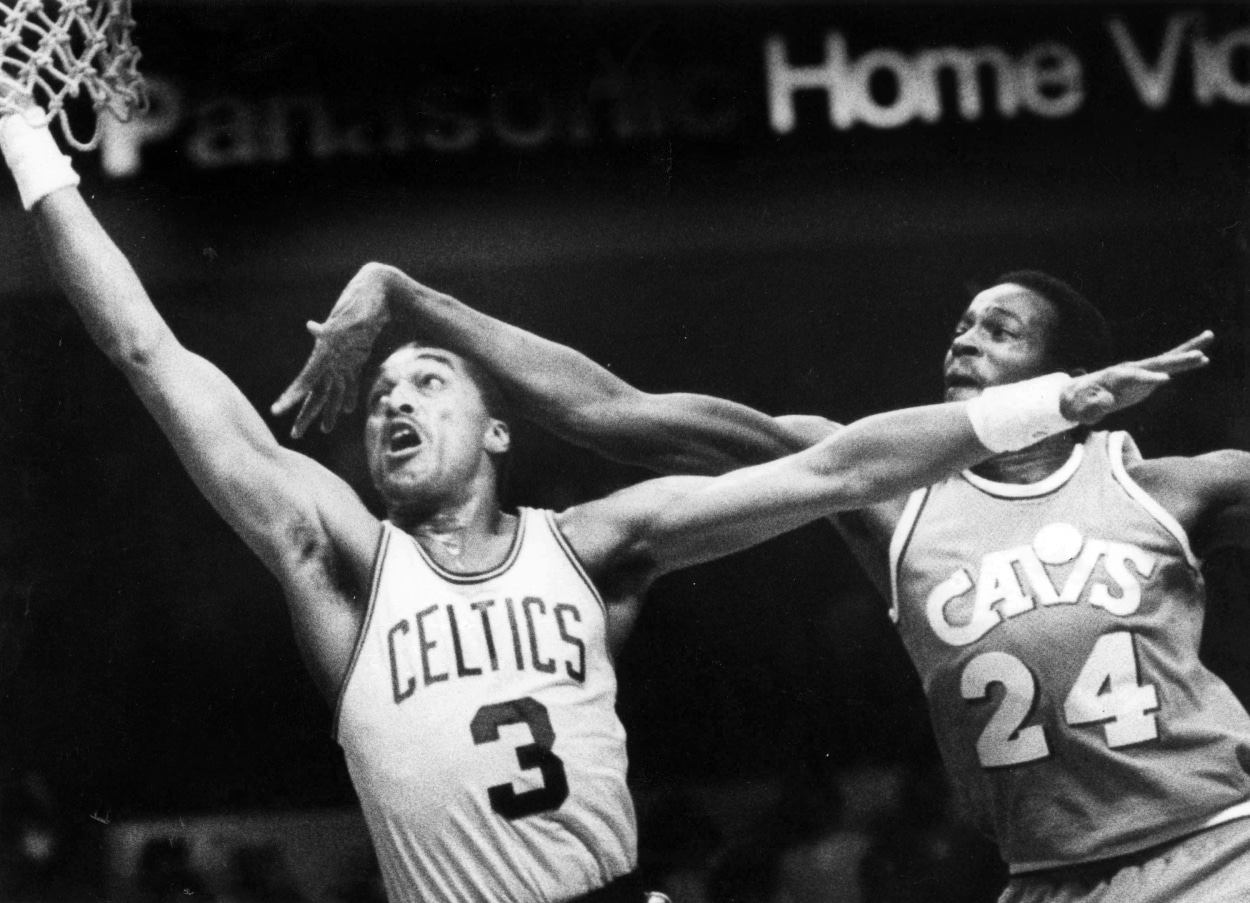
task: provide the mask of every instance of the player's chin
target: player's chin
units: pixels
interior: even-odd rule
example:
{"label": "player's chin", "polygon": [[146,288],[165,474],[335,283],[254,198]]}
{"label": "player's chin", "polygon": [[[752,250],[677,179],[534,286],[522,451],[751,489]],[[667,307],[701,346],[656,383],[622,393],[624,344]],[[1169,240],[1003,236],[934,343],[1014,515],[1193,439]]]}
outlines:
{"label": "player's chin", "polygon": [[423,507],[439,496],[441,482],[428,473],[418,472],[404,468],[398,468],[382,475],[375,484],[381,496],[390,506],[404,508]]}
{"label": "player's chin", "polygon": [[409,475],[401,471],[382,472],[379,479],[375,480],[375,484],[380,493],[385,499],[399,503],[407,502],[412,497],[420,494],[420,484]]}
{"label": "player's chin", "polygon": [[371,474],[373,486],[381,498],[388,503],[401,502],[414,492],[414,482],[409,474],[404,473],[401,469],[390,468],[383,466],[373,467]]}

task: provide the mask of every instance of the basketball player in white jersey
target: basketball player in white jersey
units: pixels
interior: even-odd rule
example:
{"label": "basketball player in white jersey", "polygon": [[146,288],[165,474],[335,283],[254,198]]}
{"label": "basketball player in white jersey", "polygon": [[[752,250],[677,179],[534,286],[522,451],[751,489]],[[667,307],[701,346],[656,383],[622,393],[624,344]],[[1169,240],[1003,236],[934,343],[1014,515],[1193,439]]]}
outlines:
{"label": "basketball player in white jersey", "polygon": [[[1010,448],[1141,399],[1174,373],[1204,364],[1197,346],[1084,378],[1046,377],[994,399],[905,410],[858,423],[802,454],[720,477],[673,477],[655,480],[561,512],[499,510],[496,481],[510,438],[490,380],[465,358],[440,348],[409,344],[387,358],[368,395],[365,443],[370,475],[388,511],[385,521],[374,516],[348,485],[316,462],[279,445],[253,406],[219,369],[181,345],[153,306],[134,271],[94,218],[76,188],[77,176],[47,131],[16,115],[0,119],[0,148],[38,225],[47,262],[98,346],[118,366],[155,419],[201,491],[279,580],[289,603],[297,640],[313,679],[335,709],[335,725],[379,858],[391,901],[565,901],[593,893],[596,900],[619,899],[636,864],[636,827],[626,779],[624,732],[616,717],[612,655],[634,623],[642,595],[657,575],[745,548],[832,511],[860,507],[979,461],[1004,442]],[[340,327],[352,322],[348,311],[320,331],[315,358],[329,367],[304,373],[336,395],[342,390]],[[276,407],[291,408],[307,394],[294,389]]]}
{"label": "basketball player in white jersey", "polygon": [[[1250,720],[1229,689],[1197,659],[1205,603],[1200,558],[1223,545],[1250,546],[1250,454],[1229,450],[1193,458],[1141,459],[1127,435],[1073,430],[998,456],[930,486],[834,519],[891,604],[891,613],[924,684],[940,746],[958,795],[973,819],[995,839],[1013,874],[1002,901],[1156,902],[1250,900]],[[575,351],[495,320],[390,269],[366,266],[344,293],[335,315],[384,303],[401,309],[435,340],[474,355],[534,419],[566,438],[612,458],[662,471],[715,473],[821,442],[837,425],[817,417],[768,417],[727,401],[695,395],[641,393]],[[960,321],[943,364],[947,401],[970,399],[1053,369],[1080,372],[1100,365],[1110,341],[1104,319],[1085,299],[1061,281],[1035,271],[1011,273],[973,299]],[[323,390],[304,413],[315,414],[328,399]]]}

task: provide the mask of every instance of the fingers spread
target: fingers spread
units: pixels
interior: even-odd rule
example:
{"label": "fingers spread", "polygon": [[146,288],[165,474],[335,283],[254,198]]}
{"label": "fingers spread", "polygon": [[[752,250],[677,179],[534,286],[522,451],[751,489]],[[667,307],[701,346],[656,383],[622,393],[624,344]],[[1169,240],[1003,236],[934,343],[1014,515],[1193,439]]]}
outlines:
{"label": "fingers spread", "polygon": [[1214,335],[1209,329],[1165,353],[1137,362],[1138,366],[1145,366],[1157,369],[1166,369],[1170,372],[1184,372],[1207,364],[1208,360],[1204,352],[1214,342]]}
{"label": "fingers spread", "polygon": [[359,395],[359,380],[357,372],[350,372],[347,377],[346,386],[344,390],[344,394],[343,407],[344,413],[350,414],[354,412],[357,406]]}
{"label": "fingers spread", "polygon": [[326,401],[326,391],[323,385],[319,385],[310,393],[306,397],[292,429],[292,437],[297,439],[302,437],[306,431],[308,426],[313,422],[324,406]]}
{"label": "fingers spread", "polygon": [[336,379],[331,381],[327,393],[327,399],[323,411],[321,423],[322,432],[327,433],[333,430],[337,422],[338,415],[342,405],[343,393],[343,384]]}
{"label": "fingers spread", "polygon": [[1198,335],[1173,349],[1170,353],[1181,353],[1192,350],[1204,350],[1210,346],[1214,340],[1214,333],[1210,330],[1206,330]]}
{"label": "fingers spread", "polygon": [[316,381],[314,361],[310,359],[296,378],[273,404],[270,411],[277,416],[287,413],[310,393],[310,387],[314,385]]}
{"label": "fingers spread", "polygon": [[1138,365],[1124,365],[1116,369],[1115,376],[1112,383],[1120,383],[1133,382],[1152,385],[1162,384],[1170,379],[1171,369],[1152,369]]}
{"label": "fingers spread", "polygon": [[270,410],[273,415],[278,416],[286,414],[303,397],[304,391],[297,378],[280,396],[271,406]]}
{"label": "fingers spread", "polygon": [[1143,365],[1149,365],[1151,369],[1166,373],[1179,373],[1186,372],[1206,366],[1210,361],[1202,351],[1191,350],[1180,353],[1171,353],[1154,358],[1149,362],[1143,362]]}

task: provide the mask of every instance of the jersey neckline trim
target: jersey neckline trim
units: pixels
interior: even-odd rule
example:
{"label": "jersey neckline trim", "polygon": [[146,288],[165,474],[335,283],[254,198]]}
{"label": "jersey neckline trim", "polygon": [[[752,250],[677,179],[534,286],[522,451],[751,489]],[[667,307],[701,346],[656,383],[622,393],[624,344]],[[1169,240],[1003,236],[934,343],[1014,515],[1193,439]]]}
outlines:
{"label": "jersey neckline trim", "polygon": [[485,582],[506,572],[515,562],[522,546],[528,518],[527,509],[521,507],[518,514],[518,521],[508,552],[500,563],[488,569],[479,572],[461,573],[450,571],[442,566],[429,554],[416,537],[396,527],[394,528],[411,541],[424,561],[438,577],[455,584],[469,584]]}
{"label": "jersey neckline trim", "polygon": [[1083,461],[1085,450],[1084,443],[1078,443],[1063,466],[1042,480],[1032,483],[1001,483],[984,478],[968,470],[962,471],[961,476],[974,487],[988,494],[1003,498],[1015,499],[1041,497],[1057,490],[1067,483],[1075,474]]}

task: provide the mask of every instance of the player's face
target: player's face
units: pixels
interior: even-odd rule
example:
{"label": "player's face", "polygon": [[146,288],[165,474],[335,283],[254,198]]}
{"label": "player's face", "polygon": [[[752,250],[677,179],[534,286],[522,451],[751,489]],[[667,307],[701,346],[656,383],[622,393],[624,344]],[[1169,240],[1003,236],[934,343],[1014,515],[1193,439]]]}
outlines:
{"label": "player's face", "polygon": [[450,501],[473,491],[483,473],[493,481],[493,469],[488,452],[506,452],[507,434],[505,426],[488,415],[478,388],[468,374],[463,359],[453,353],[431,348],[402,348],[384,362],[368,396],[365,441],[371,477],[386,503],[392,508]]}
{"label": "player's face", "polygon": [[985,387],[1015,382],[1050,372],[1048,341],[1057,320],[1057,313],[1050,302],[1023,287],[1012,284],[1001,284],[978,293],[959,321],[946,355],[944,365],[945,397],[947,401],[965,400],[980,394]]}

